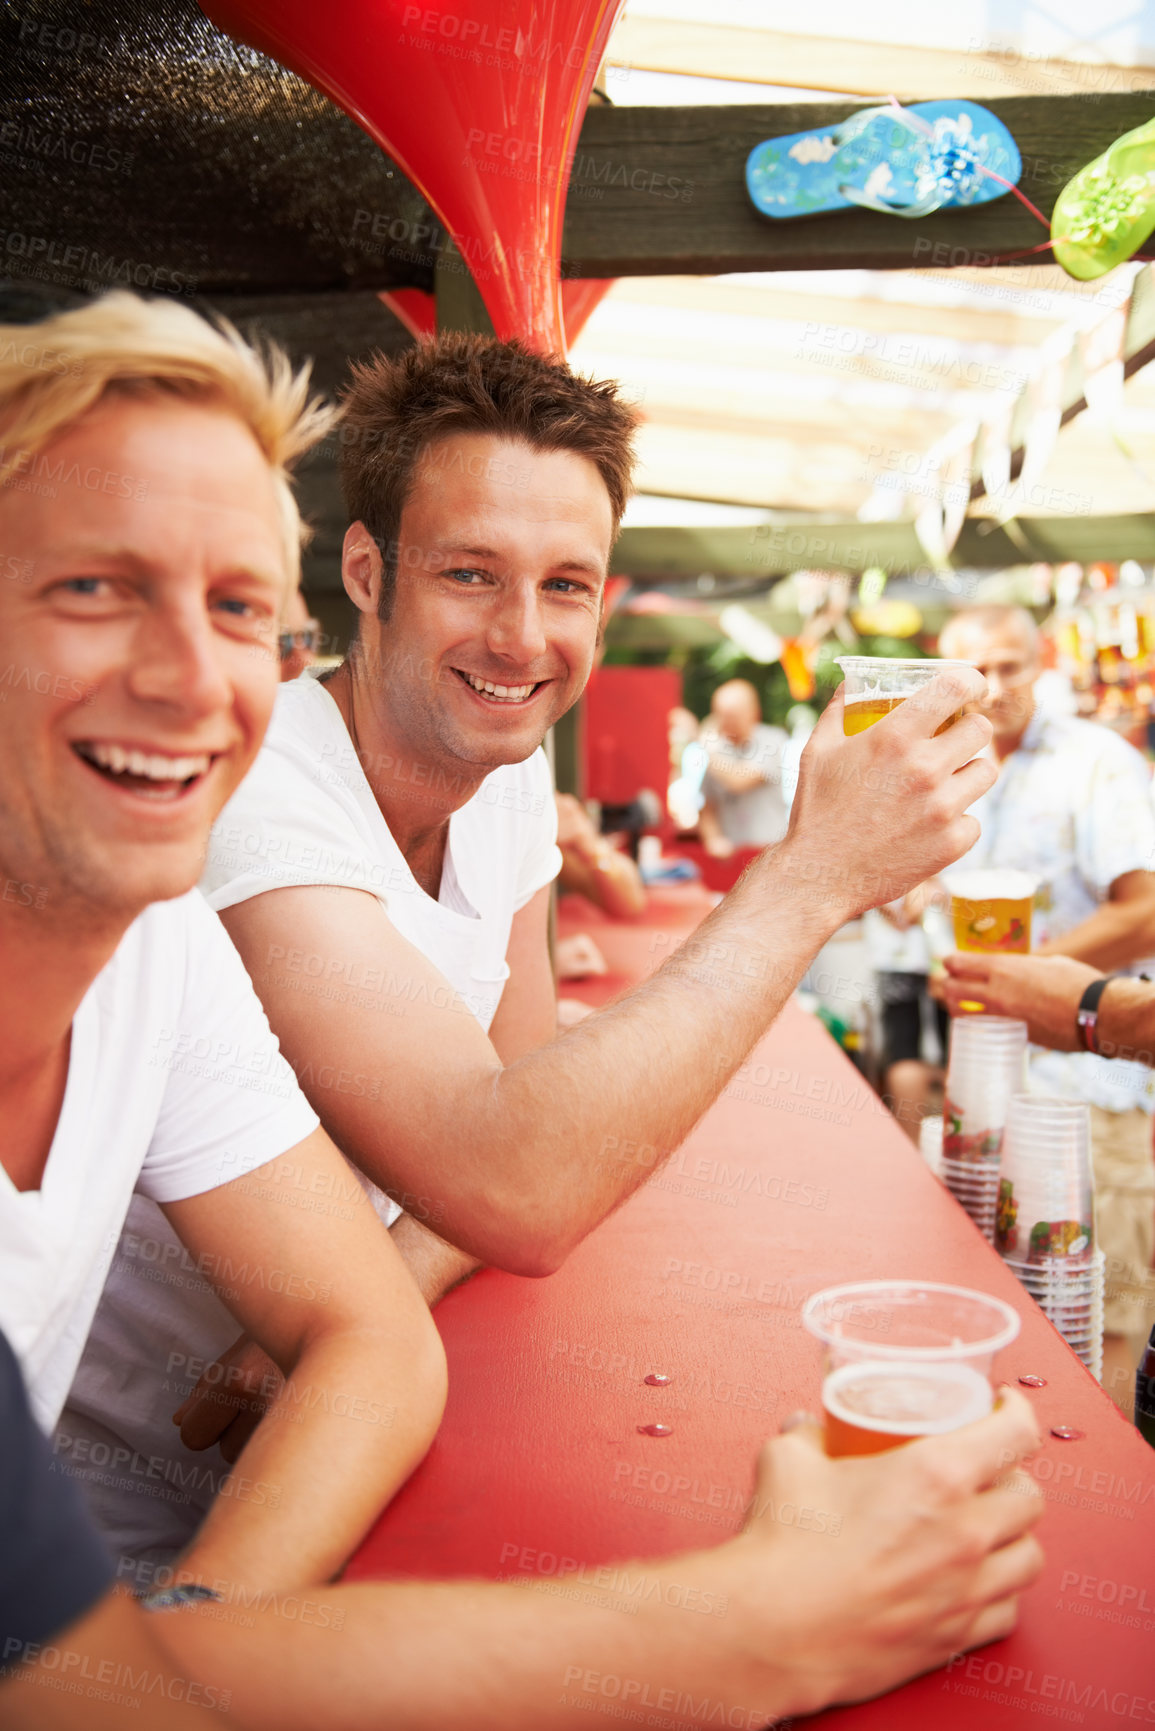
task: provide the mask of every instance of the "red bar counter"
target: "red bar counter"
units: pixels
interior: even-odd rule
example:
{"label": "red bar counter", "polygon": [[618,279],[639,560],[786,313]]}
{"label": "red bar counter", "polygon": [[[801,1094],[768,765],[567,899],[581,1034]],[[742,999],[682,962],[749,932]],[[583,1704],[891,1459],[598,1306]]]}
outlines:
{"label": "red bar counter", "polygon": [[[450,1391],[445,1421],[428,1458],[383,1516],[348,1568],[347,1578],[515,1578],[548,1592],[585,1568],[720,1542],[739,1526],[759,1443],[794,1409],[820,1410],[820,1349],[798,1323],[803,1300],[817,1288],[857,1279],[913,1277],[977,1287],[1017,1306],[1023,1332],[996,1365],[1003,1380],[1041,1375],[1047,1386],[1030,1391],[1047,1440],[1030,1469],[1045,1493],[1046,1574],[1025,1598],[1016,1634],[877,1701],[820,1715],[822,1725],[865,1731],[988,1731],[1052,1723],[1100,1727],[1155,1723],[1155,1454],[1130,1427],[937,1181],[817,1020],[791,1005],[683,1147],[547,1281],[529,1281],[487,1271],[449,1297],[436,1312],[449,1357]],[[611,925],[576,897],[562,907],[561,930],[593,932],[612,974],[569,991],[599,1004],[652,971],[704,915],[710,900],[698,889],[657,892],[642,925]],[[648,1161],[623,1122],[618,1156]],[[1072,1442],[1051,1437],[1052,1425],[1086,1433]],[[641,1424],[671,1425],[668,1436],[640,1435]],[[673,1379],[663,1388],[644,1383],[654,1371]]]}

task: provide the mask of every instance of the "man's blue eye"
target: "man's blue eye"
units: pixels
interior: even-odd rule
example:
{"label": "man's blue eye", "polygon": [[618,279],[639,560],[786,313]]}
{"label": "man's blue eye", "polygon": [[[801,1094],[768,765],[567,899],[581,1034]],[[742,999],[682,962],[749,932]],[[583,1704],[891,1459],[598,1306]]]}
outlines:
{"label": "man's blue eye", "polygon": [[99,586],[104,580],[92,577],[87,578],[76,578],[67,580],[66,587],[77,593],[91,594],[96,592]]}
{"label": "man's blue eye", "polygon": [[218,604],[223,609],[240,614],[248,610],[251,604],[240,598],[222,598]]}

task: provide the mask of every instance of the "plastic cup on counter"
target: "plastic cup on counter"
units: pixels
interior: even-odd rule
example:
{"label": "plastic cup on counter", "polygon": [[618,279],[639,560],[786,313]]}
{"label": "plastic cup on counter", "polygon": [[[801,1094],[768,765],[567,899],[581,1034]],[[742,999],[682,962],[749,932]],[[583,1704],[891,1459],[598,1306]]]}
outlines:
{"label": "plastic cup on counter", "polygon": [[902,1280],[866,1282],[826,1289],[812,1295],[802,1310],[803,1325],[823,1343],[824,1363],[825,1451],[832,1456],[879,1453],[926,1435],[943,1434],[985,1416],[993,1406],[992,1370],[996,1353],[1015,1339],[1021,1322],[1016,1311],[1002,1301],[962,1287]]}
{"label": "plastic cup on counter", "polygon": [[943,1150],[944,1160],[966,1163],[998,1163],[1011,1099],[1024,1088],[1028,1024],[1011,1018],[977,1016],[952,1020],[950,1050],[945,1092]]}
{"label": "plastic cup on counter", "polygon": [[1006,1258],[1035,1269],[1058,1263],[1070,1266],[1089,1261],[1094,1248],[1093,1186],[1090,1153],[1090,1107],[1080,1101],[1019,1093],[1011,1099],[1004,1136],[995,1245]]}

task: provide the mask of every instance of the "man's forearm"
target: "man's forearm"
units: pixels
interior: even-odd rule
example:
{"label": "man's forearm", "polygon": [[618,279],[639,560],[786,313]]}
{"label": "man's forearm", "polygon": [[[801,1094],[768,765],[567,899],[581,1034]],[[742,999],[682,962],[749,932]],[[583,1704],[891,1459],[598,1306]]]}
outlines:
{"label": "man's forearm", "polygon": [[[935,874],[975,843],[979,826],[965,808],[992,784],[993,767],[975,754],[990,738],[990,724],[973,713],[936,735],[933,726],[977,676],[959,674],[920,707],[909,706],[853,739],[843,734],[841,704],[829,706],[807,744],[785,841],[758,856],[734,891],[646,983],[538,1050],[492,1042],[423,956],[406,953],[389,926],[352,891],[321,911],[314,891],[285,889],[243,903],[231,926],[284,1047],[332,1135],[373,1180],[398,1198],[420,1193],[437,1209],[438,1233],[486,1263],[523,1275],[550,1274],[589,1230],[631,1193],[685,1136],[768,1027],[824,942],[847,920]],[[337,1001],[322,1013],[282,963],[285,931],[299,921],[311,965],[361,982],[354,1005]],[[654,962],[668,953],[655,933]]]}
{"label": "man's forearm", "polygon": [[[717,1723],[762,1727],[814,1704],[800,1692],[790,1663],[775,1667],[762,1623],[747,1630],[748,1616],[733,1600],[735,1547],[723,1554],[699,1554],[654,1565],[632,1563],[601,1572],[620,1579],[619,1591],[585,1588],[582,1594],[541,1594],[487,1582],[362,1583],[319,1591],[290,1644],[282,1617],[259,1610],[243,1632],[196,1610],[166,1621],[161,1631],[174,1663],[229,1689],[233,1711],[254,1731],[279,1731],[308,1717],[309,1704],[323,1700],[326,1712],[353,1728],[387,1724],[395,1731],[431,1731],[464,1722],[480,1731],[569,1731],[590,1723],[591,1709],[607,1698],[671,1720],[704,1707]],[[773,1596],[764,1584],[760,1600]]]}
{"label": "man's forearm", "polygon": [[1152,952],[1153,909],[1150,903],[1146,900],[1106,902],[1086,919],[1060,936],[1038,946],[1035,953],[1041,955],[1064,955],[1104,971],[1125,967]]}
{"label": "man's forearm", "polygon": [[390,1229],[391,1238],[426,1303],[432,1308],[451,1290],[469,1278],[483,1266],[478,1259],[448,1243],[408,1213],[403,1213]]}
{"label": "man's forearm", "polygon": [[726,755],[710,755],[710,775],[729,792],[738,793],[750,791],[769,779],[764,770],[754,765],[737,763]]}
{"label": "man's forearm", "polygon": [[1104,1056],[1155,1065],[1155,986],[1137,979],[1120,978],[1112,980],[1103,991],[1099,1005],[1097,1032],[1099,1049]]}
{"label": "man's forearm", "polygon": [[231,1476],[180,1565],[198,1580],[285,1589],[329,1580],[343,1564],[375,1518],[424,1455],[435,1429],[442,1396],[439,1367],[432,1355],[402,1350],[389,1335],[328,1334],[305,1347],[279,1394],[238,1459]]}
{"label": "man's forearm", "polygon": [[[456,1103],[446,1100],[456,1121],[469,1123],[470,1162],[454,1171],[454,1194],[445,1198],[445,1229],[471,1251],[490,1233],[500,1234],[507,1247],[501,1266],[525,1273],[547,1272],[608,1212],[635,1189],[688,1133],[789,997],[819,947],[844,920],[840,897],[792,875],[789,856],[766,854],[727,899],[651,979],[552,1043],[499,1071]],[[777,908],[773,922],[765,917],[768,900]]]}

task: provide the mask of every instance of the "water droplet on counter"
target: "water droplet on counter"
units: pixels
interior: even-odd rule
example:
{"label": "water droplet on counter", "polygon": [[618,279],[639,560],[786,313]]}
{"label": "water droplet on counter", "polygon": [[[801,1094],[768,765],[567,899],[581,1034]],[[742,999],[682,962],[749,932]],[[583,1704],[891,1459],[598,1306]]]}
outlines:
{"label": "water droplet on counter", "polygon": [[645,1376],[644,1381],[646,1385],[656,1387],[667,1386],[672,1380],[670,1376],[660,1373],[652,1373]]}
{"label": "water droplet on counter", "polygon": [[672,1427],[661,1423],[650,1423],[636,1427],[639,1434],[655,1437],[663,1437],[673,1434]]}
{"label": "water droplet on counter", "polygon": [[1051,1427],[1050,1435],[1060,1440],[1080,1440],[1086,1435],[1083,1431],[1069,1426],[1058,1425]]}
{"label": "water droplet on counter", "polygon": [[1041,1388],[1046,1386],[1046,1379],[1036,1375],[1029,1374],[1019,1376],[1018,1381],[1021,1385],[1033,1388]]}

